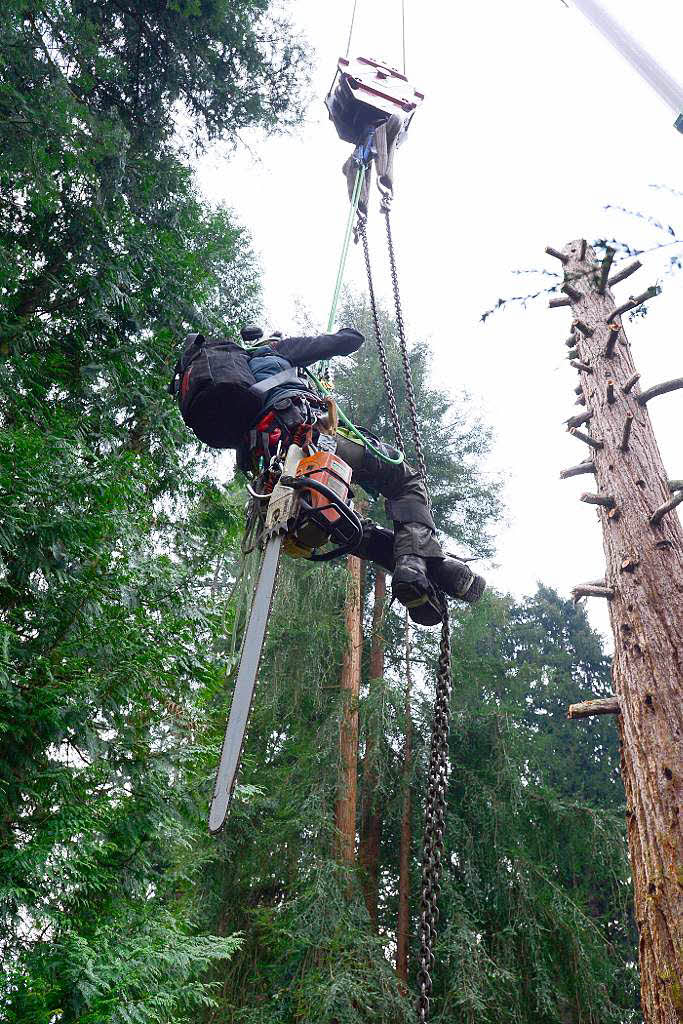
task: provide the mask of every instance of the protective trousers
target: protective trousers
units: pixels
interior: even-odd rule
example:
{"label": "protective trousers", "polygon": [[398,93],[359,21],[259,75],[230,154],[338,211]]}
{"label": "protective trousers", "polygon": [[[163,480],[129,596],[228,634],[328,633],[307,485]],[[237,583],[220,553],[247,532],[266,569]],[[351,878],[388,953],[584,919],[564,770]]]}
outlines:
{"label": "protective trousers", "polygon": [[[444,555],[436,535],[436,529],[428,504],[426,488],[417,471],[405,462],[394,463],[382,460],[361,443],[337,434],[337,454],[352,467],[354,479],[359,485],[384,496],[387,515],[394,524],[392,559],[389,565],[389,546],[390,532],[378,527],[365,530],[363,545],[358,552],[360,556],[377,562],[392,572],[394,560],[403,555],[415,555],[425,558],[443,559]],[[386,443],[372,438],[372,445],[392,458],[398,457],[398,451]]]}

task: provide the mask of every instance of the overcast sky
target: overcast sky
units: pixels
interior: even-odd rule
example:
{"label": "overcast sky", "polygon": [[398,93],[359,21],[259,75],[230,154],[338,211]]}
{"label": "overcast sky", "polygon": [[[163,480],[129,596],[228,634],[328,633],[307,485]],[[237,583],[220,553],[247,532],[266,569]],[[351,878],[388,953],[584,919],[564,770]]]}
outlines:
{"label": "overcast sky", "polygon": [[[572,414],[576,375],[563,358],[571,314],[566,309],[548,310],[546,300],[503,310],[482,324],[480,315],[500,297],[532,291],[539,279],[526,280],[515,272],[525,268],[559,269],[543,250],[575,238],[617,237],[641,248],[655,245],[664,236],[648,225],[603,208],[610,203],[644,211],[678,228],[683,220],[683,198],[648,187],[656,183],[682,189],[683,136],[673,129],[671,112],[577,11],[556,0],[479,0],[473,3],[406,0],[408,78],[426,97],[397,156],[393,222],[409,337],[430,340],[438,381],[456,393],[464,387],[497,437],[488,470],[506,473],[507,522],[500,524],[496,564],[484,568],[494,586],[520,596],[543,581],[567,595],[574,584],[601,576],[605,566],[596,511],[578,502],[585,480],[558,481],[559,470],[586,457],[582,444],[565,434],[561,421]],[[347,197],[340,167],[352,148],[338,139],[322,102],[345,48],[353,0],[292,0],[289,11],[309,42],[314,65],[313,100],[304,127],[293,137],[267,140],[253,135],[235,156],[216,149],[201,161],[199,180],[206,197],[232,206],[251,233],[263,265],[267,326],[288,331],[302,302],[325,329],[347,208]],[[665,291],[651,303],[648,317],[625,324],[645,386],[682,374],[683,275],[666,275],[666,260],[678,247],[643,257],[644,269],[615,290],[619,299],[661,280]],[[683,6],[668,0],[614,0],[608,5],[635,37],[677,78],[683,34]],[[400,0],[359,0],[351,53],[378,57],[401,66]],[[683,476],[680,392],[653,401],[650,408],[670,476]],[[384,302],[392,298],[381,245],[383,228],[373,196],[369,232],[377,238],[375,276]],[[346,283],[361,290],[364,283],[360,251],[352,249]],[[605,609],[588,607],[594,624],[607,632]]]}

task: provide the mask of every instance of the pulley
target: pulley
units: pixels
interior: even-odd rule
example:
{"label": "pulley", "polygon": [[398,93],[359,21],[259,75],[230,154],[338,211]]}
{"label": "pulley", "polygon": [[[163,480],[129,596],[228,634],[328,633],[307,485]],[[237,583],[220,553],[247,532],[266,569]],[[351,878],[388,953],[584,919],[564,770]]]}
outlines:
{"label": "pulley", "polygon": [[350,59],[341,57],[339,61],[334,81],[325,101],[330,116],[341,139],[356,146],[364,144],[371,131],[395,114],[401,124],[401,134],[405,133],[415,111],[424,99],[424,95],[412,87],[406,77],[397,70],[370,58],[361,57]]}

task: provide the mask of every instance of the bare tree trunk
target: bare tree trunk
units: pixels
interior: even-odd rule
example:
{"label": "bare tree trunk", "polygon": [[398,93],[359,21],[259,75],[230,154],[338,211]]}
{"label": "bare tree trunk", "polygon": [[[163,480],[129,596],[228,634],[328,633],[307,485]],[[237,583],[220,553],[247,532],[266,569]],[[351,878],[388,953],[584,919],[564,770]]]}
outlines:
{"label": "bare tree trunk", "polygon": [[399,861],[399,896],[397,932],[396,972],[404,992],[407,992],[408,968],[408,957],[410,934],[410,878],[411,830],[412,723],[411,702],[412,677],[410,655],[410,621],[406,610],[405,619],[405,653],[406,675],[405,702],[405,730],[402,774],[403,778],[403,799]]}
{"label": "bare tree trunk", "polygon": [[343,714],[340,724],[340,766],[337,798],[335,804],[335,823],[337,831],[336,850],[337,859],[343,864],[352,866],[355,861],[356,808],[357,800],[358,714],[358,702],[361,666],[362,639],[361,598],[361,562],[356,556],[348,556],[349,580],[344,612],[347,634],[347,648],[343,656],[340,683],[344,704]]}
{"label": "bare tree trunk", "polygon": [[[567,244],[561,256],[575,320],[573,345],[578,351],[579,376],[586,411],[590,413],[590,443],[598,495],[612,500],[598,506],[607,565],[603,598],[608,600],[615,649],[613,666],[614,690],[621,713],[617,719],[621,737],[622,773],[627,799],[628,834],[638,927],[642,1006],[647,1024],[680,1024],[683,1018],[683,765],[683,533],[647,409],[647,400],[683,385],[676,380],[641,395],[630,347],[593,250],[580,241]],[[657,293],[652,289],[618,308],[623,312]]]}
{"label": "bare tree trunk", "polygon": [[[382,809],[378,792],[378,761],[380,740],[377,716],[371,711],[368,720],[364,765],[359,848],[359,863],[362,869],[362,882],[365,900],[373,929],[377,931],[379,860],[382,820]],[[377,568],[375,578],[369,684],[372,703],[377,703],[378,689],[383,687],[384,665],[384,614],[386,598],[386,574]]]}

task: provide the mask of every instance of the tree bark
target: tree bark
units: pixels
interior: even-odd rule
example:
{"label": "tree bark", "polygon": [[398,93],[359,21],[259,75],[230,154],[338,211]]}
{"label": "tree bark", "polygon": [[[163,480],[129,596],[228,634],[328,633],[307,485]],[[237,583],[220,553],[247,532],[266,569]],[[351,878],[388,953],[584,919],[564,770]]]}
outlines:
{"label": "tree bark", "polygon": [[412,808],[411,804],[412,758],[412,727],[411,704],[412,677],[410,655],[410,621],[406,611],[405,622],[405,653],[406,675],[405,704],[405,728],[402,775],[403,779],[403,800],[399,860],[399,896],[397,930],[396,973],[403,991],[407,993],[409,943],[410,939],[410,869],[411,847],[411,820]]}
{"label": "tree bark", "polygon": [[[647,409],[638,400],[637,387],[624,387],[636,378],[630,346],[623,334],[610,359],[603,356],[609,321],[615,319],[616,306],[610,291],[599,296],[594,281],[595,252],[589,248],[582,260],[579,242],[566,245],[564,271],[581,293],[581,299],[572,302],[573,311],[591,330],[580,339],[581,360],[591,365],[592,374],[580,374],[588,406],[593,413],[590,432],[604,443],[593,455],[599,492],[614,496],[620,516],[599,508],[607,566],[606,584],[615,590],[609,608],[615,648],[613,667],[614,689],[622,713],[617,719],[621,737],[622,773],[627,799],[628,835],[638,927],[642,1006],[646,1024],[680,1024],[683,1020],[683,789],[682,741],[683,737],[683,527],[675,510],[652,524],[653,513],[671,498],[665,471]],[[612,405],[604,399],[606,380],[614,379],[618,398]],[[625,417],[633,417],[626,451],[621,447]],[[620,571],[626,560],[634,571]]]}
{"label": "tree bark", "polygon": [[339,738],[340,762],[337,798],[335,803],[336,857],[344,865],[353,866],[355,862],[356,811],[357,799],[358,713],[358,703],[361,663],[362,640],[361,599],[361,560],[354,556],[349,556],[347,562],[349,577],[344,613],[347,635],[347,648],[343,655],[340,680],[343,704]]}
{"label": "tree bark", "polygon": [[[365,900],[373,929],[377,931],[379,860],[382,820],[382,809],[378,786],[378,765],[380,733],[376,714],[371,712],[368,719],[364,764],[359,847],[358,860],[362,870],[362,883]],[[378,703],[379,689],[383,687],[384,667],[384,615],[386,599],[386,574],[377,568],[375,578],[369,684],[372,706]]]}

